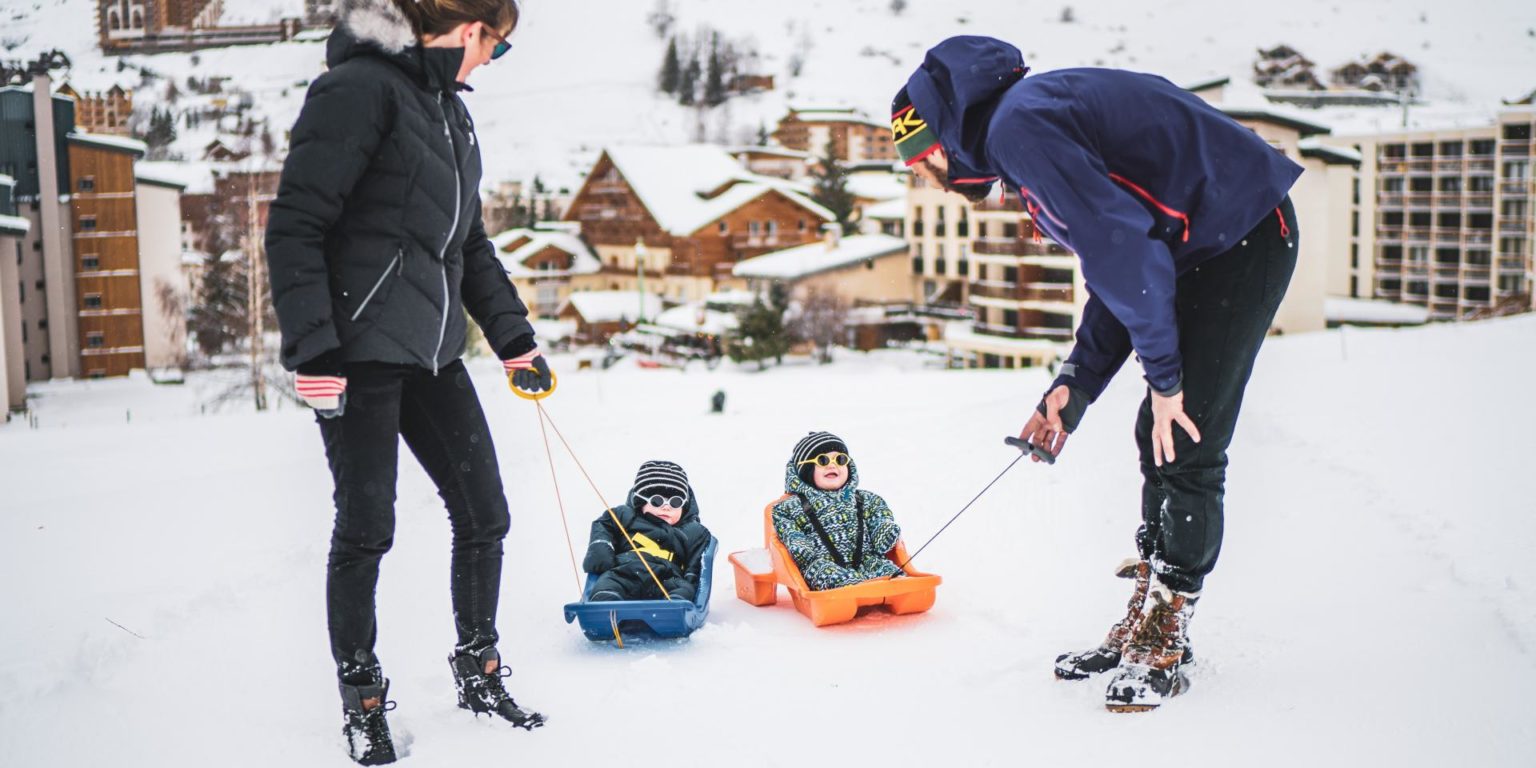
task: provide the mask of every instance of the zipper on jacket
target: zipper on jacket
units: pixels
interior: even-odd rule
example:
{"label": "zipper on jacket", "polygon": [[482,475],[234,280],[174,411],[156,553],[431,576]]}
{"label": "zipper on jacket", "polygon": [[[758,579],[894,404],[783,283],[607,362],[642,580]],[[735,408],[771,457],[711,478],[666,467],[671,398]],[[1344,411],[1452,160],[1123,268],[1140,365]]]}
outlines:
{"label": "zipper on jacket", "polygon": [[1113,180],[1124,185],[1151,203],[1164,213],[1181,221],[1184,226],[1181,242],[1188,242],[1190,237],[1190,220],[1188,215],[1170,207],[1155,198],[1146,190],[1118,174],[1110,172],[1109,177]]}
{"label": "zipper on jacket", "polygon": [[439,356],[445,337],[450,307],[450,300],[446,269],[446,251],[456,233],[462,206],[462,183],[451,128],[446,111],[443,106],[443,92],[439,91],[437,104],[443,119],[444,128],[450,151],[450,159],[454,169],[455,183],[455,198],[453,222],[447,237],[439,252],[439,261],[442,272],[443,298],[443,310],[438,341],[433,357],[433,375],[437,374],[439,367]]}
{"label": "zipper on jacket", "polygon": [[383,271],[365,298],[362,302],[350,317],[350,321],[356,321],[384,282],[388,277],[391,271],[396,269],[397,265],[402,265],[401,253],[398,248],[396,255]]}

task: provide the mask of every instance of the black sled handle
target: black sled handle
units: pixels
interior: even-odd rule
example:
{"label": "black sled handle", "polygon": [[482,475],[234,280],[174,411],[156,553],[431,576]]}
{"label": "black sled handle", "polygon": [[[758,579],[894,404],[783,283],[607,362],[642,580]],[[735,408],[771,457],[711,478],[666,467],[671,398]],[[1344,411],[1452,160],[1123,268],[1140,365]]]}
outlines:
{"label": "black sled handle", "polygon": [[1057,459],[1049,451],[1042,446],[1035,445],[1017,437],[1010,436],[1005,438],[1005,444],[1016,448],[1028,454],[1031,454],[1047,464],[1053,465]]}

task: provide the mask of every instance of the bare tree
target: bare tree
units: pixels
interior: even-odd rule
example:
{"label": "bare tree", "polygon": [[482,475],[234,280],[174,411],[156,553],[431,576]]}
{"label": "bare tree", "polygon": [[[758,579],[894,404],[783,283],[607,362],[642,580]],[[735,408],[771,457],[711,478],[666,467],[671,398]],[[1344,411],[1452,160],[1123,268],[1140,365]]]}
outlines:
{"label": "bare tree", "polygon": [[845,339],[849,307],[848,303],[836,290],[811,287],[801,303],[801,310],[793,325],[794,335],[815,345],[819,362],[824,364],[832,362],[832,347]]}

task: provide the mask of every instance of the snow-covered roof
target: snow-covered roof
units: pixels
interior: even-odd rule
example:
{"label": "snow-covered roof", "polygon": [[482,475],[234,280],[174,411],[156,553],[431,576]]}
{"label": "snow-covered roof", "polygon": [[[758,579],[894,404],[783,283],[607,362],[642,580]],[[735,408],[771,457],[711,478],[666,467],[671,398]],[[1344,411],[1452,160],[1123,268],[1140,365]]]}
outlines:
{"label": "snow-covered roof", "polygon": [[136,153],[140,158],[148,154],[148,146],[144,142],[129,138],[109,135],[73,132],[67,135],[69,142],[117,151],[126,151]]}
{"label": "snow-covered roof", "polygon": [[744,290],[721,290],[705,296],[704,303],[708,305],[721,306],[734,306],[738,307],[751,306],[756,302],[758,296],[755,292]]}
{"label": "snow-covered roof", "polygon": [[1361,153],[1351,148],[1339,147],[1325,144],[1316,136],[1302,139],[1298,142],[1299,149],[1303,157],[1315,157],[1321,159],[1330,164],[1347,164],[1358,166],[1362,163]]}
{"label": "snow-covered roof", "polygon": [[1428,308],[1379,300],[1337,297],[1327,297],[1324,302],[1324,309],[1326,321],[1333,324],[1344,324],[1349,323],[1395,325],[1413,325],[1427,323],[1429,316]]}
{"label": "snow-covered roof", "polygon": [[739,326],[739,320],[735,314],[706,309],[701,304],[692,304],[679,306],[663,311],[653,319],[654,324],[666,328],[691,333],[701,333],[715,335],[720,335],[736,330]]}
{"label": "snow-covered roof", "polygon": [[[835,216],[801,192],[799,184],[748,173],[739,162],[718,146],[698,144],[678,146],[628,146],[607,148],[607,155],[660,226],[675,236],[686,237],[764,194],[775,191],[825,220],[834,220]],[[703,195],[740,179],[745,179],[712,198]]]}
{"label": "snow-covered roof", "polygon": [[751,146],[733,147],[729,151],[733,156],[747,154],[765,155],[795,159],[809,159],[813,157],[812,153],[804,151],[791,149],[775,145],[755,145]]}
{"label": "snow-covered roof", "polygon": [[162,180],[180,185],[187,194],[208,194],[214,192],[214,180],[213,169],[210,164],[167,161],[146,161],[142,160],[135,163],[135,173],[138,178]]}
{"label": "snow-covered roof", "polygon": [[30,229],[30,221],[24,218],[20,217],[5,215],[0,215],[0,234],[19,236],[27,234]]}
{"label": "snow-covered roof", "polygon": [[[562,277],[580,274],[591,274],[601,270],[601,262],[581,239],[565,231],[514,229],[499,234],[490,239],[509,276],[513,278]],[[529,258],[550,247],[555,248],[573,256],[572,268],[566,270],[547,271],[529,268],[523,263]],[[528,240],[513,251],[506,253],[505,248],[521,239]]]}
{"label": "snow-covered roof", "polygon": [[844,236],[834,245],[831,239],[770,253],[741,261],[732,269],[735,277],[786,280],[796,280],[820,273],[856,265],[866,260],[904,253],[908,246],[903,239],[881,234]]}
{"label": "snow-covered roof", "polygon": [[907,206],[905,197],[899,197],[866,206],[863,210],[863,215],[865,219],[886,220],[902,220],[906,217]]}
{"label": "snow-covered roof", "polygon": [[905,199],[907,189],[905,173],[883,172],[861,172],[847,175],[847,188],[855,197],[872,200],[883,201],[900,198]]}
{"label": "snow-covered roof", "polygon": [[801,122],[812,123],[853,123],[888,129],[890,124],[872,118],[867,115],[852,108],[811,108],[799,109],[791,108],[793,117]]}
{"label": "snow-covered roof", "polygon": [[1025,354],[1039,354],[1060,353],[1067,345],[1045,339],[1021,339],[976,333],[970,322],[958,321],[947,323],[943,327],[943,336],[946,343],[954,345],[973,345]]}
{"label": "snow-covered roof", "polygon": [[587,323],[604,323],[635,320],[643,305],[644,315],[650,319],[662,313],[663,305],[662,296],[647,293],[643,297],[638,291],[592,291],[571,293],[560,310],[562,314],[566,306],[573,307]]}
{"label": "snow-covered roof", "polygon": [[184,192],[189,185],[174,175],[159,173],[154,169],[145,169],[140,166],[143,164],[136,164],[135,171],[135,181],[146,184],[173,188]]}
{"label": "snow-covered roof", "polygon": [[575,335],[577,329],[575,321],[536,319],[530,318],[529,322],[534,330],[535,338],[542,342],[555,342],[567,339]]}

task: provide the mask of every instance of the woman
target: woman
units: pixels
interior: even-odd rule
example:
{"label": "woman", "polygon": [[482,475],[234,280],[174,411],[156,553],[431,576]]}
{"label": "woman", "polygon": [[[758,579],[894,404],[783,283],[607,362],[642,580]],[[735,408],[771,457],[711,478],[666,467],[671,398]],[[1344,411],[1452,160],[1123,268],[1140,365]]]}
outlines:
{"label": "woman", "polygon": [[297,373],[296,390],[315,410],[335,484],[336,517],[327,569],[328,626],[344,707],[344,730],[353,760],[370,766],[395,759],[386,719],[388,685],[375,654],[375,590],[380,559],[392,544],[399,435],[436,484],[449,512],[453,535],[451,591],[458,641],[450,660],[461,707],[531,728],[543,724],[543,716],[518,708],[502,687],[495,618],[508,513],[490,432],[461,356],[466,336],[465,310],[477,321],[518,387],[538,391],[550,388],[550,370],[537,349],[524,306],[496,258],[481,221],[479,148],[471,120],[457,93],[473,71],[505,52],[519,16],[514,0],[345,0],[326,51],[329,70],[313,83],[291,135],[291,145],[265,237],[273,300],[282,334],[282,364]]}

